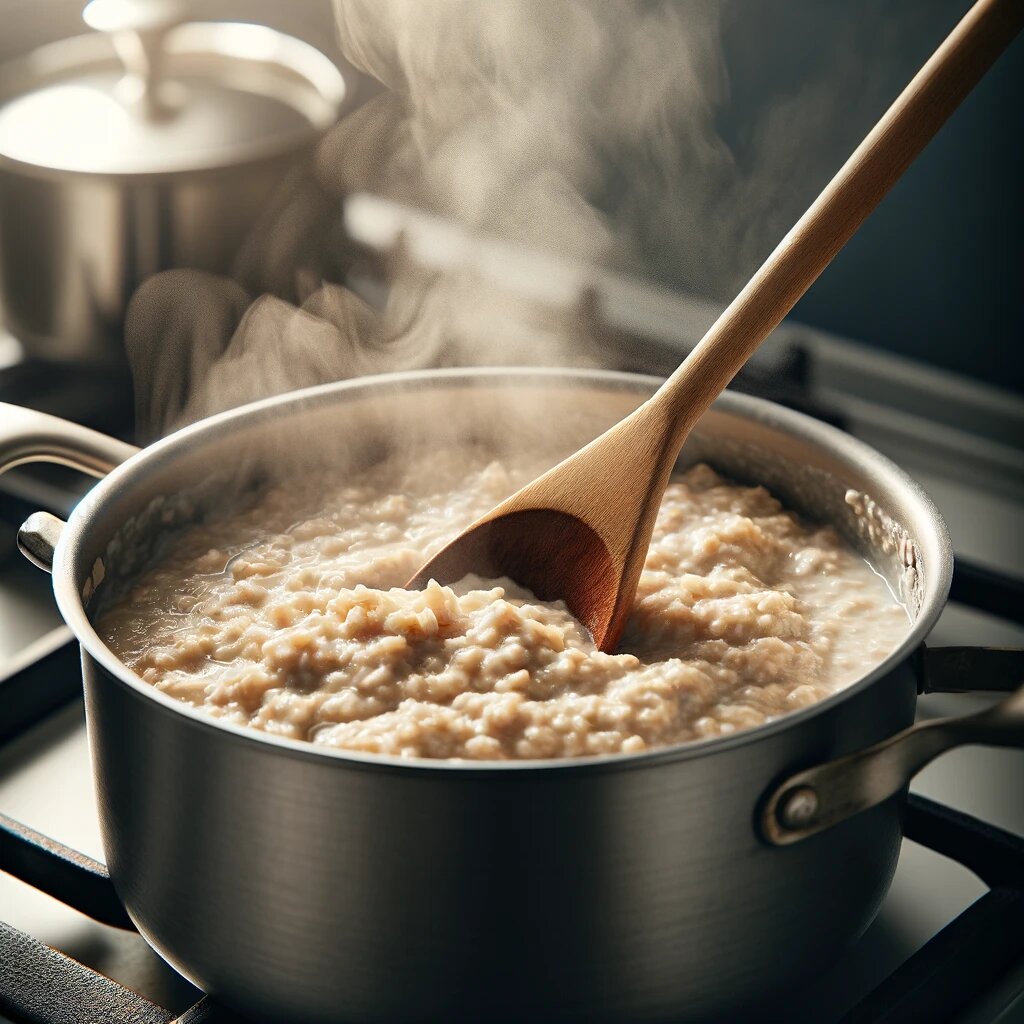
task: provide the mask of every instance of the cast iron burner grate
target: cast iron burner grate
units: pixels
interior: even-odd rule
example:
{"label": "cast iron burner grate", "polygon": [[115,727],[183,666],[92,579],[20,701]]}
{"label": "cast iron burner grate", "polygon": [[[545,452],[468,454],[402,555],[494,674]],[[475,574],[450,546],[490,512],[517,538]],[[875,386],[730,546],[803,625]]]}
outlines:
{"label": "cast iron burner grate", "polygon": [[[988,885],[989,891],[940,931],[842,1019],[841,1024],[916,1024],[953,1018],[983,998],[1024,959],[1024,840],[975,818],[913,794],[906,807],[905,837],[960,863]],[[242,1024],[239,1018],[205,997],[178,1016],[12,927],[0,922],[0,1011],[19,1024]],[[133,930],[102,864],[0,814],[0,869],[52,896],[93,919],[116,928]],[[27,650],[0,680],[0,744],[11,739],[81,695],[77,647],[66,629],[60,629]],[[1024,583],[958,562],[951,593],[954,600],[1024,622]]]}

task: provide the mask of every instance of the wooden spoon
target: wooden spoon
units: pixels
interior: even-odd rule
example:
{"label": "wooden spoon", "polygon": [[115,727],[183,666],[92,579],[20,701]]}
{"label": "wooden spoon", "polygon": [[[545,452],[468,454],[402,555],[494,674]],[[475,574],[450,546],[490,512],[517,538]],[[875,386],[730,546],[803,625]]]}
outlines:
{"label": "wooden spoon", "polygon": [[680,366],[652,398],[611,429],[497,506],[427,562],[407,586],[420,587],[432,578],[447,584],[472,573],[490,577],[508,576],[544,600],[563,599],[603,651],[614,650],[632,605],[660,503],[680,448],[692,427],[767,335],[781,321],[1023,26],[1024,0],[979,0],[923,67],[850,158]]}

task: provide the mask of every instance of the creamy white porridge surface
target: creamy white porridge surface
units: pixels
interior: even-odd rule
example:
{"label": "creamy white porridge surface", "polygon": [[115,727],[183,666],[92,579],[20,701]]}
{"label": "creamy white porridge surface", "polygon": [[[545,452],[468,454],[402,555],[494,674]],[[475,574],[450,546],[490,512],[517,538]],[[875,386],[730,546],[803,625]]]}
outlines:
{"label": "creamy white porridge surface", "polygon": [[542,604],[507,580],[468,578],[452,588],[433,583],[420,593],[400,589],[427,556],[539,471],[538,467],[438,451],[410,466],[384,464],[341,482],[278,486],[253,505],[198,526],[176,538],[157,566],[141,576],[100,618],[99,629],[122,660],[152,685],[217,717],[314,744],[402,756],[479,759],[544,758],[641,751],[659,745],[732,733],[813,703],[863,675],[896,646],[908,630],[908,617],[879,577],[828,528],[808,525],[784,509],[764,488],[733,485],[702,464],[676,477],[666,491],[633,611],[617,654],[602,654],[561,604]]}

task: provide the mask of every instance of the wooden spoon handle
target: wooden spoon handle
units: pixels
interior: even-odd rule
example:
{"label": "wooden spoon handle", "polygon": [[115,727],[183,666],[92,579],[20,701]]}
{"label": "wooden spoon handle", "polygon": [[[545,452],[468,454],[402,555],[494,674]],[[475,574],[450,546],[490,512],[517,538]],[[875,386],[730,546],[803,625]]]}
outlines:
{"label": "wooden spoon handle", "polygon": [[852,235],[1024,25],[1024,0],[979,0],[933,54],[827,186],[667,382],[655,402],[673,417],[673,433],[679,443],[768,334],[776,327]]}

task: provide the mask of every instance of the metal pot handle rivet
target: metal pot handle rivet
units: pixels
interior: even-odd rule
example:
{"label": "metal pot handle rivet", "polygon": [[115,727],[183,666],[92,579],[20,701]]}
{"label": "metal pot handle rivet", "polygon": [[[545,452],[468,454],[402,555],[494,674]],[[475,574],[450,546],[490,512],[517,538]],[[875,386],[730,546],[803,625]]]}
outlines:
{"label": "metal pot handle rivet", "polygon": [[808,786],[800,786],[783,793],[779,800],[778,817],[785,827],[791,829],[798,829],[807,825],[814,821],[819,807],[819,799],[814,789]]}

